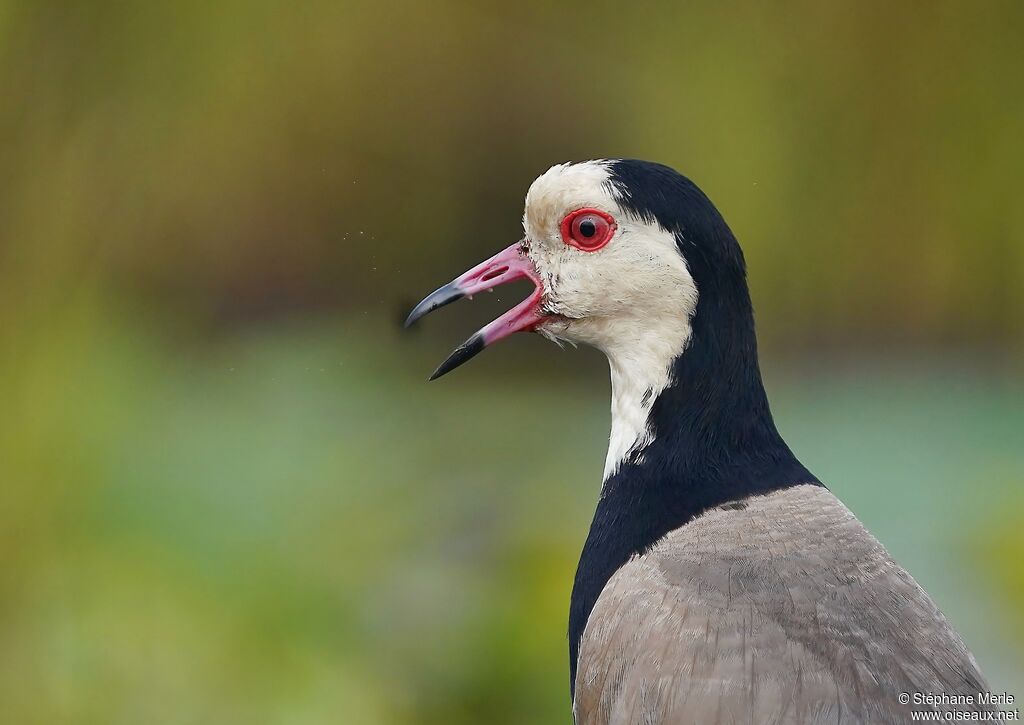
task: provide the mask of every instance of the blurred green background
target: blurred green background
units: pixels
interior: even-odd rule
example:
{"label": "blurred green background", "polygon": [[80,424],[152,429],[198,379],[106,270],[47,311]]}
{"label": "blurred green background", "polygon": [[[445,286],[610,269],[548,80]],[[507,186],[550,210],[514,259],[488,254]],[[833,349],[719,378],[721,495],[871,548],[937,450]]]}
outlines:
{"label": "blurred green background", "polygon": [[916,576],[963,633],[995,687],[1024,697],[1024,100],[1024,3],[576,3],[120,2],[0,2],[0,705],[5,723],[471,723],[569,722],[565,628],[571,579],[597,496],[608,425],[606,368],[594,351],[564,351],[522,335],[434,385],[424,379],[451,347],[516,300],[520,288],[449,308],[411,334],[400,334],[397,320],[423,294],[519,237],[523,194],[533,177],[560,160],[628,156],[664,161],[694,178],[717,203],[746,249],[770,398],[789,444]]}

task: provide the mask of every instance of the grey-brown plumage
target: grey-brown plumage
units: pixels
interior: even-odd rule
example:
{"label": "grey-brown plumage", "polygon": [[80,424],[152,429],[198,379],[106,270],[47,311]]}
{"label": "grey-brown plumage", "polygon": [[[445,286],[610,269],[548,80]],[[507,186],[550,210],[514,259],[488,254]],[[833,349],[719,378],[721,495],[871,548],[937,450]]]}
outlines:
{"label": "grey-brown plumage", "polygon": [[973,657],[925,592],[826,488],[806,484],[714,508],[667,535],[643,555],[634,557],[611,577],[588,619],[581,643],[573,709],[579,725],[654,723],[909,723],[911,710],[928,706],[900,704],[898,693],[966,693],[975,697],[988,689]]}

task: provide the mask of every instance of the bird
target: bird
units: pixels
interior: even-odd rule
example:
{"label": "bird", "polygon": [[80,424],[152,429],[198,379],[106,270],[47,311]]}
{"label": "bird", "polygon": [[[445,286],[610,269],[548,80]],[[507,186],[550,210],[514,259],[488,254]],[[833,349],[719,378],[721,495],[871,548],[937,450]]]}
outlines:
{"label": "bird", "polygon": [[447,374],[493,344],[519,331],[535,332],[553,341],[594,346],[607,356],[611,381],[611,426],[599,497],[575,576],[569,607],[569,685],[574,721],[579,725],[650,723],[904,723],[917,711],[985,713],[997,708],[985,698],[989,687],[972,653],[929,596],[854,515],[793,453],[776,428],[760,373],[753,312],[741,246],[714,204],[691,180],[667,166],[632,158],[559,163],[536,178],[526,194],[522,239],[427,296],[408,316],[406,327],[440,307],[509,282],[526,279],[535,285],[530,296],[470,337],[437,368],[430,380]]}

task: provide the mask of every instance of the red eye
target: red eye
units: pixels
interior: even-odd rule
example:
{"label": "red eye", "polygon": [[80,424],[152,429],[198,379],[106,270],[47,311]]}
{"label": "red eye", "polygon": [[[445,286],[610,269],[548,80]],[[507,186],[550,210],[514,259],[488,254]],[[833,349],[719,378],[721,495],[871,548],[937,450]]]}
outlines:
{"label": "red eye", "polygon": [[583,208],[570,213],[561,221],[561,234],[565,243],[583,251],[592,252],[599,250],[607,244],[613,235],[616,227],[613,217],[603,211],[591,208]]}

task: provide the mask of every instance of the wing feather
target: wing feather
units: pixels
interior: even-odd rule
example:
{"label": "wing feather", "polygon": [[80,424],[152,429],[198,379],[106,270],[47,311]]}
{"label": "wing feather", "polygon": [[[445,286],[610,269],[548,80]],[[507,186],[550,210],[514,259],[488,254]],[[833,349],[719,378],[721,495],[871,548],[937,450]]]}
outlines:
{"label": "wing feather", "polygon": [[747,506],[714,509],[671,533],[642,556],[635,557],[611,578],[593,609],[581,641],[574,710],[579,725],[621,723],[900,723],[908,721],[910,707],[897,702],[900,692],[979,693],[987,688],[971,653],[928,596],[831,493],[819,486],[801,486],[747,500]]}

